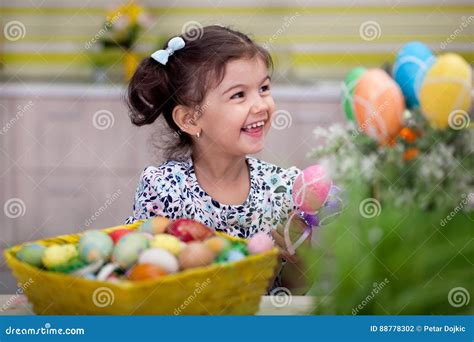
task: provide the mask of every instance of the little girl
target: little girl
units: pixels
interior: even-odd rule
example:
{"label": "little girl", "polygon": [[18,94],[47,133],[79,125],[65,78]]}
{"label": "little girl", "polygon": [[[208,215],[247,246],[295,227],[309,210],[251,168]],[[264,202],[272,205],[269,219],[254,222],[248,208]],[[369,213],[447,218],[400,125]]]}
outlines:
{"label": "little girl", "polygon": [[[127,219],[127,223],[155,216],[165,216],[171,219],[191,218],[217,230],[236,237],[247,238],[260,231],[271,233],[282,252],[282,256],[287,262],[281,275],[275,280],[274,287],[283,286],[303,291],[306,285],[303,267],[298,257],[287,252],[284,239],[276,228],[285,224],[295,208],[292,198],[292,186],[300,170],[294,167],[286,169],[246,156],[261,151],[264,146],[264,139],[270,128],[275,105],[271,93],[270,73],[273,67],[272,59],[269,53],[244,34],[227,28],[215,25],[204,27],[199,38],[187,38],[186,34],[171,39],[163,48],[142,61],[130,82],[128,89],[128,102],[132,123],[138,126],[152,124],[161,114],[174,134],[175,140],[162,147],[167,161],[157,167],[149,166],[143,172],[136,191],[133,215]],[[306,225],[302,220],[297,229],[303,229]]]}

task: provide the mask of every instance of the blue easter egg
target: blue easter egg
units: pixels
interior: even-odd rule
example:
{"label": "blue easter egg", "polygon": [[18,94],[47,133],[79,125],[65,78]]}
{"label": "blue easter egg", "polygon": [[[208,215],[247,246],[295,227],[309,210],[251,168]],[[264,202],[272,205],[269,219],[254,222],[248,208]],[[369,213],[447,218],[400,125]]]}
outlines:
{"label": "blue easter egg", "polygon": [[37,267],[41,267],[43,265],[42,260],[42,258],[45,248],[44,246],[34,243],[30,244],[27,244],[20,248],[20,249],[16,254],[17,258],[29,264]]}
{"label": "blue easter egg", "polygon": [[245,258],[245,256],[242,252],[238,250],[233,250],[233,249],[229,251],[227,255],[227,260],[228,262],[232,262],[241,260]]}
{"label": "blue easter egg", "polygon": [[429,48],[421,42],[410,42],[403,46],[400,50],[396,58],[392,73],[393,77],[400,87],[405,98],[405,101],[408,108],[419,107],[419,91],[423,81],[427,72],[435,62],[435,57]]}
{"label": "blue easter egg", "polygon": [[89,263],[97,261],[102,259],[107,260],[110,256],[112,252],[113,246],[113,241],[109,235],[104,232],[100,231],[86,231],[80,239],[78,248],[79,256],[84,262]]}

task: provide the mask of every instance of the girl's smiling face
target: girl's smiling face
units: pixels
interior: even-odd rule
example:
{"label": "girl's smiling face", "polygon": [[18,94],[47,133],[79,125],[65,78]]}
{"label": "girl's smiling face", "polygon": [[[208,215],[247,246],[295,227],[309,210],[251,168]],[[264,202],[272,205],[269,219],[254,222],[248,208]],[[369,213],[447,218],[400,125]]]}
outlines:
{"label": "girl's smiling face", "polygon": [[229,61],[226,66],[223,81],[214,88],[208,91],[200,107],[201,115],[196,123],[202,128],[201,137],[193,141],[204,154],[211,150],[235,156],[244,156],[248,154],[254,154],[262,150],[264,146],[264,139],[271,126],[272,115],[275,109],[275,105],[270,92],[270,79],[265,63],[258,57],[251,59],[240,59]]}

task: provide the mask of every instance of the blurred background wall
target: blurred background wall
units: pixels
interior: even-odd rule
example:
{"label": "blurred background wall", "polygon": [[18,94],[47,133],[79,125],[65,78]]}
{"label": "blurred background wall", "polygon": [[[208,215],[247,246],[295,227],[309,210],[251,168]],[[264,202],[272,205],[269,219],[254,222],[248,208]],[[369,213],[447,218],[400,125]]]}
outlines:
{"label": "blurred background wall", "polygon": [[[315,0],[309,1],[271,0],[181,1],[158,1],[144,0],[139,2],[150,16],[151,23],[140,36],[135,49],[145,55],[154,50],[167,37],[181,31],[184,25],[192,26],[193,21],[205,25],[218,23],[232,26],[252,35],[257,41],[270,47],[277,62],[282,82],[314,83],[318,79],[339,79],[351,68],[358,65],[377,66],[390,62],[398,48],[407,41],[419,40],[427,44],[435,51],[445,49],[459,53],[468,60],[473,60],[472,37],[474,30],[470,16],[474,15],[472,1],[462,0],[437,1],[433,0],[400,0],[396,1],[380,0]],[[21,22],[25,26],[24,37],[15,41],[4,40],[1,48],[4,67],[4,76],[24,79],[90,81],[93,70],[95,48],[87,45],[102,27],[106,11],[126,2],[103,0],[77,2],[68,0],[3,0],[2,19],[4,24],[13,20]],[[456,38],[446,42],[453,33]],[[463,28],[462,22],[469,24]]]}
{"label": "blurred background wall", "polygon": [[[102,51],[97,42],[103,34],[105,17],[113,8],[127,2],[99,0],[78,2],[72,1],[3,0],[0,6],[2,33],[0,40],[0,201],[3,210],[0,214],[0,251],[11,245],[56,235],[122,224],[131,213],[135,188],[141,171],[145,166],[161,162],[162,158],[151,146],[149,137],[160,124],[139,129],[131,125],[123,99],[129,52],[122,48],[109,51]],[[134,45],[134,58],[139,59],[156,50],[166,38],[196,25],[221,24],[231,26],[248,34],[271,51],[276,63],[273,94],[278,107],[280,119],[268,136],[266,148],[258,157],[285,167],[295,165],[301,168],[314,163],[305,156],[317,144],[311,133],[318,126],[325,126],[344,119],[340,104],[340,83],[346,73],[355,66],[390,68],[397,50],[406,42],[417,40],[424,42],[436,53],[447,51],[457,52],[472,64],[473,60],[474,13],[472,1],[400,1],[261,1],[211,1],[139,1],[146,12],[145,26]],[[11,293],[15,287],[15,282],[7,270],[2,256],[0,260],[0,293]]]}

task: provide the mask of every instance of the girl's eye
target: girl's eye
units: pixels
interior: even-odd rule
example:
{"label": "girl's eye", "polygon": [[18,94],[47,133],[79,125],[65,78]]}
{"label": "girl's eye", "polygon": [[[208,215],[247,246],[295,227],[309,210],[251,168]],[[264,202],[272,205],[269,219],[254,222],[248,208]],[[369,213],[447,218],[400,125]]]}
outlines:
{"label": "girl's eye", "polygon": [[270,90],[270,86],[269,85],[265,85],[260,88],[261,92],[266,92]]}
{"label": "girl's eye", "polygon": [[244,92],[239,92],[235,94],[231,97],[231,99],[235,99],[240,98],[244,96]]}

